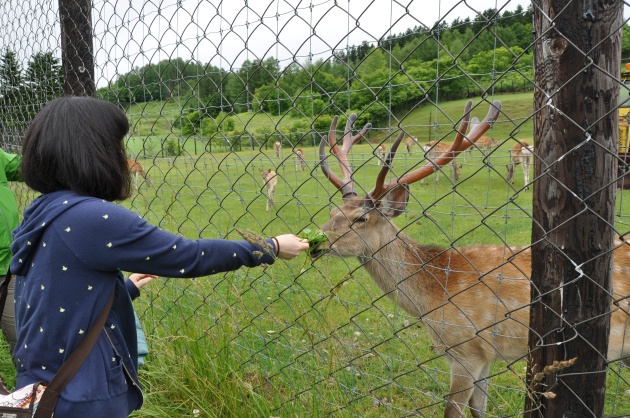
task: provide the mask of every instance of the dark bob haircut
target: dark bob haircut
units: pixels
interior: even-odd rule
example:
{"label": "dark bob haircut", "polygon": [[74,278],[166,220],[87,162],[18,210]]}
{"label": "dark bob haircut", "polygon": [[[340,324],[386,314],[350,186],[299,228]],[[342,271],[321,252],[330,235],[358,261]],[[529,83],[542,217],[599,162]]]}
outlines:
{"label": "dark bob haircut", "polygon": [[31,188],[44,194],[62,190],[70,190],[85,196],[92,196],[110,201],[123,200],[129,197],[131,183],[123,140],[129,129],[129,123],[125,112],[115,105],[108,102],[90,97],[76,97],[66,96],[49,102],[35,117],[27,130],[22,149],[23,156],[21,168],[23,181]]}

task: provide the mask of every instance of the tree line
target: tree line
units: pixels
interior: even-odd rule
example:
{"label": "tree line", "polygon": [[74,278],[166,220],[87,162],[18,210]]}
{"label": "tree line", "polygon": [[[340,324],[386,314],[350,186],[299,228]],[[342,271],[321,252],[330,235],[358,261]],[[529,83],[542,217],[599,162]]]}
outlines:
{"label": "tree line", "polygon": [[[182,134],[211,134],[224,126],[226,115],[251,111],[263,111],[272,115],[288,115],[301,118],[305,129],[326,130],[334,114],[358,113],[358,124],[383,122],[392,114],[411,109],[420,102],[428,100],[447,100],[488,93],[524,91],[533,89],[532,24],[532,9],[518,6],[512,11],[486,10],[472,19],[456,19],[449,24],[443,20],[431,28],[415,27],[372,43],[365,42],[344,49],[332,51],[329,58],[303,62],[293,61],[283,68],[277,58],[247,60],[237,68],[225,69],[191,60],[186,61],[178,57],[139,67],[119,76],[97,92],[100,97],[126,107],[135,103],[175,100],[183,104],[180,117],[171,122],[182,129]],[[43,104],[62,93],[63,79],[60,62],[52,53],[39,53],[32,56],[25,69],[21,68],[15,52],[7,49],[0,57],[0,119],[4,127],[27,123]],[[622,37],[622,55],[630,57],[630,33]],[[623,35],[630,31],[630,26],[624,25]]]}
{"label": "tree line", "polygon": [[304,129],[326,130],[333,115],[354,112],[360,115],[358,125],[367,122],[376,123],[388,119],[390,112],[406,111],[425,98],[446,100],[482,94],[490,90],[498,92],[531,90],[533,77],[532,52],[532,10],[518,6],[514,11],[489,9],[472,19],[455,19],[450,25],[443,21],[432,28],[419,27],[409,28],[403,33],[388,36],[373,44],[366,42],[345,49],[332,51],[328,58],[303,62],[292,61],[283,68],[276,57],[245,61],[240,67],[227,70],[210,64],[175,58],[145,65],[120,76],[98,92],[109,101],[126,105],[158,100],[162,101],[176,98],[185,105],[179,118],[173,122],[185,134],[211,135],[219,129],[226,115],[254,111],[262,111],[275,116],[287,114],[313,122]]}

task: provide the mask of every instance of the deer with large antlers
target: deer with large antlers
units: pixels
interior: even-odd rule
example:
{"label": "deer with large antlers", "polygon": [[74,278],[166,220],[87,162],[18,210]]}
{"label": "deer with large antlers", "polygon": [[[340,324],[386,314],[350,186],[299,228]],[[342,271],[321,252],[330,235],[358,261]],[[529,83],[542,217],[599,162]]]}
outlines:
{"label": "deer with large antlers", "polygon": [[[343,179],[333,173],[327,164],[326,137],[322,138],[319,149],[320,165],[324,174],[339,191],[344,204],[332,210],[329,221],[321,227],[329,239],[312,252],[312,256],[356,257],[382,291],[407,312],[423,321],[435,349],[443,352],[450,365],[451,383],[443,417],[452,418],[465,416],[466,406],[475,418],[484,417],[487,401],[488,377],[491,363],[498,360],[509,362],[524,359],[528,353],[528,333],[530,294],[531,249],[494,245],[440,248],[415,242],[390,221],[404,212],[408,202],[410,185],[428,176],[451,161],[480,137],[499,116],[501,102],[493,102],[485,120],[472,128],[464,142],[472,102],[468,102],[456,139],[445,153],[417,169],[385,182],[403,134],[399,135],[377,177],[374,189],[361,198],[354,189],[352,174],[347,155],[352,145],[364,137],[370,127],[368,123],[356,136],[351,136],[351,127],[357,116],[351,115],[344,133],[342,148],[335,141],[337,116],[333,120],[328,137],[329,148],[340,164]],[[624,242],[617,241],[614,257],[613,299],[608,359],[612,361],[622,359],[630,366],[630,317],[626,304],[618,304],[619,300],[630,294],[630,283],[625,272],[630,268],[630,258]]]}

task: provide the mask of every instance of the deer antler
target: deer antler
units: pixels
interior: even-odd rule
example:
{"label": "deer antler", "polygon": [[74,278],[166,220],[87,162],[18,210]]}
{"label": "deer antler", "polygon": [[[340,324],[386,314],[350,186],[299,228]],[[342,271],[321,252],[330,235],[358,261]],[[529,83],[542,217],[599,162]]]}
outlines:
{"label": "deer antler", "polygon": [[402,132],[395,142],[385,164],[378,175],[374,189],[367,195],[372,201],[377,202],[391,189],[396,186],[410,184],[422,179],[430,175],[453,160],[459,154],[468,148],[484,134],[497,119],[500,113],[501,105],[499,101],[493,101],[487,115],[484,120],[473,127],[467,137],[467,141],[463,141],[465,133],[467,130],[472,105],[472,101],[468,101],[466,105],[463,118],[455,140],[451,146],[437,158],[418,169],[408,173],[399,178],[394,179],[384,184],[386,176],[395,155],[395,151],[402,138]]}
{"label": "deer antler", "polygon": [[343,180],[334,174],[330,169],[327,162],[325,151],[326,137],[321,138],[319,150],[320,165],[323,172],[329,180],[342,194],[344,200],[358,195],[354,189],[352,175],[352,170],[348,160],[347,155],[353,145],[366,135],[371,128],[371,124],[367,123],[361,131],[355,136],[350,135],[352,127],[358,116],[353,113],[348,118],[344,132],[343,142],[340,150],[336,142],[336,129],[338,120],[338,116],[334,117],[329,131],[328,140],[330,146],[333,153],[337,157],[343,176]]}

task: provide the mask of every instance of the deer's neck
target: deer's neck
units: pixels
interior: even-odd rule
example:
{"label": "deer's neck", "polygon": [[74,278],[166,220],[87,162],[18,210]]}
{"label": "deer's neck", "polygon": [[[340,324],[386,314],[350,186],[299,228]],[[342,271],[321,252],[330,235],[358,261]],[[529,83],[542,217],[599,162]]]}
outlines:
{"label": "deer's neck", "polygon": [[[385,244],[373,254],[363,256],[359,258],[364,267],[382,291],[408,313],[419,317],[433,310],[443,302],[444,284],[447,280],[448,270],[440,268],[441,260],[444,250],[440,248],[420,245],[399,232],[394,240]],[[428,260],[432,266],[429,271],[425,265]]]}

